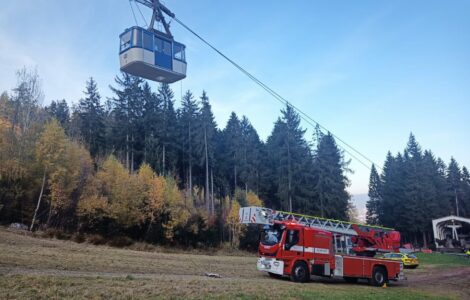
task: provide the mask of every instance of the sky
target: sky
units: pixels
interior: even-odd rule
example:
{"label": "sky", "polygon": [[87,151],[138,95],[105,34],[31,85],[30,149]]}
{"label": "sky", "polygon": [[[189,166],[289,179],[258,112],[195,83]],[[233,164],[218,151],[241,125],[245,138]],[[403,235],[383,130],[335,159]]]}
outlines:
{"label": "sky", "polygon": [[[452,156],[462,165],[470,165],[470,0],[433,1],[426,0],[402,1],[364,1],[260,0],[256,1],[166,0],[165,4],[186,24],[293,104],[381,167],[389,149],[393,154],[403,150],[412,131],[423,149],[431,149],[435,155],[448,162]],[[46,0],[0,1],[0,91],[10,91],[16,84],[15,72],[24,66],[37,69],[43,84],[45,105],[56,99],[66,99],[69,104],[77,103],[82,96],[86,81],[91,75],[95,78],[103,98],[112,96],[109,86],[119,72],[119,34],[127,28],[136,25],[129,0],[84,0],[78,1]],[[218,126],[223,129],[231,112],[247,116],[264,141],[269,135],[283,106],[178,24],[173,21],[171,28],[176,40],[187,45],[188,78],[172,85],[178,102],[183,92],[189,89],[198,97],[204,89],[210,98]],[[352,158],[350,168],[355,172],[347,175],[351,179],[350,193],[356,196],[358,209],[363,210],[370,170]],[[148,8],[141,7],[142,15],[134,6],[137,22],[142,27],[149,19]],[[308,140],[312,140],[312,127],[302,122]]]}

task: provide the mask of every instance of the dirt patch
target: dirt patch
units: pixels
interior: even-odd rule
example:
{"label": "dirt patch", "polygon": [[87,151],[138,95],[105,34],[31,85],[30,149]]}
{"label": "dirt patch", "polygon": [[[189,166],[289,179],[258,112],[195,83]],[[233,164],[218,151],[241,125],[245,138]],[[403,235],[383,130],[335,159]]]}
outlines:
{"label": "dirt patch", "polygon": [[470,290],[469,286],[470,278],[470,267],[438,267],[426,266],[422,268],[414,270],[409,270],[407,273],[408,280],[403,284],[409,287],[432,292],[434,293],[441,294],[446,291],[451,291],[462,299],[470,299]]}

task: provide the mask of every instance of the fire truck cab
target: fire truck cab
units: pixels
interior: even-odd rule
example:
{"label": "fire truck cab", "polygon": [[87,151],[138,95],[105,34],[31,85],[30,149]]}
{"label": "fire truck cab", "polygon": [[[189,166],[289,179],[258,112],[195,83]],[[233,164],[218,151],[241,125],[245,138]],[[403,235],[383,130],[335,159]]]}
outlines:
{"label": "fire truck cab", "polygon": [[332,232],[289,221],[275,221],[271,224],[265,224],[260,237],[259,252],[260,257],[257,263],[258,270],[267,272],[273,277],[289,276],[294,282],[305,282],[309,280],[311,275],[330,277],[340,277],[349,282],[354,282],[361,278],[368,279],[371,284],[381,286],[391,280],[398,280],[404,278],[402,263],[390,260],[350,255],[335,254],[334,239]]}

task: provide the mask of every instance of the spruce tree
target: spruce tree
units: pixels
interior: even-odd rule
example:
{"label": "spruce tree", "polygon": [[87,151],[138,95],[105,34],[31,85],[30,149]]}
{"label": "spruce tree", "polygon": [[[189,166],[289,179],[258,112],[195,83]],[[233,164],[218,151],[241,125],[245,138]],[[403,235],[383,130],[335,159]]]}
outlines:
{"label": "spruce tree", "polygon": [[104,109],[100,102],[101,98],[100,94],[99,94],[96,82],[91,76],[90,79],[86,82],[85,97],[80,100],[77,108],[78,114],[78,122],[81,136],[90,153],[93,157],[103,152],[105,145],[105,140]]}
{"label": "spruce tree", "polygon": [[161,143],[159,145],[159,153],[161,153],[162,170],[162,174],[166,175],[170,173],[175,173],[178,155],[178,130],[177,115],[174,106],[174,94],[168,84],[161,84],[158,90],[158,96],[162,104],[162,117],[160,131],[158,135],[161,139]]}
{"label": "spruce tree", "polygon": [[68,131],[70,120],[70,112],[69,107],[65,99],[62,100],[52,101],[50,105],[45,107],[46,112],[52,117],[58,120],[62,128],[64,128],[67,133]]}
{"label": "spruce tree", "polygon": [[462,200],[460,201],[461,209],[461,215],[464,217],[470,217],[470,174],[467,168],[465,166],[463,167],[462,168],[462,188],[461,186],[462,194]]}
{"label": "spruce tree", "polygon": [[407,231],[413,238],[414,243],[416,244],[418,240],[418,236],[422,229],[426,221],[421,211],[426,205],[426,199],[424,197],[424,186],[422,181],[424,177],[422,163],[422,151],[413,134],[410,134],[408,143],[403,156],[403,167],[404,175],[403,179],[404,197],[407,200],[402,202],[400,206],[401,216],[400,225],[407,229]]}
{"label": "spruce tree", "polygon": [[381,182],[380,177],[374,165],[372,165],[369,182],[369,189],[368,196],[369,198],[366,204],[367,211],[366,216],[366,220],[367,224],[377,225],[380,224],[379,219],[379,207],[382,201],[381,194]]}
{"label": "spruce tree", "polygon": [[151,89],[147,82],[143,84],[142,93],[144,101],[143,123],[144,139],[144,161],[150,165],[157,173],[162,173],[162,169],[160,163],[158,147],[162,142],[162,138],[159,133],[162,126],[162,122],[163,118],[162,113],[162,101]]}
{"label": "spruce tree", "polygon": [[402,158],[399,153],[396,158],[388,151],[381,176],[382,184],[382,202],[379,206],[379,220],[382,225],[389,227],[394,227],[399,217],[399,210],[398,206],[403,202],[403,189],[401,179],[403,178],[401,171]]}
{"label": "spruce tree", "polygon": [[273,130],[267,141],[266,148],[268,160],[266,160],[265,166],[271,174],[265,178],[271,182],[268,188],[275,197],[271,201],[275,208],[281,208],[285,210],[309,213],[311,213],[309,205],[313,197],[313,185],[312,180],[313,160],[309,146],[304,137],[305,130],[300,127],[300,117],[291,106],[287,105],[281,112],[283,116],[276,122]]}
{"label": "spruce tree", "polygon": [[240,124],[242,140],[241,142],[242,150],[242,155],[240,171],[240,180],[244,183],[245,192],[251,190],[258,194],[259,192],[259,185],[262,154],[262,149],[263,145],[255,129],[247,118],[243,116]]}
{"label": "spruce tree", "polygon": [[316,186],[316,193],[319,201],[320,209],[320,215],[328,218],[347,219],[348,204],[350,197],[346,189],[349,184],[349,181],[345,174],[349,162],[344,161],[343,155],[330,132],[321,137],[318,143],[315,158],[315,169],[317,173]]}
{"label": "spruce tree", "polygon": [[462,200],[462,193],[461,189],[462,185],[462,176],[459,165],[453,157],[452,157],[447,170],[447,188],[449,195],[449,201],[451,204],[452,209],[452,213],[456,215],[456,216],[460,216],[460,203]]}
{"label": "spruce tree", "polygon": [[210,179],[210,170],[212,170],[214,165],[215,137],[217,128],[211,106],[209,102],[209,98],[204,90],[200,98],[201,102],[201,106],[195,130],[196,137],[195,146],[196,154],[199,159],[199,167],[204,170],[204,200],[206,205],[206,209],[212,214],[214,214],[214,205],[213,200],[211,203],[210,194],[210,189],[209,185]]}
{"label": "spruce tree", "polygon": [[228,181],[228,187],[229,193],[233,194],[238,186],[239,188],[239,177],[240,167],[242,155],[241,147],[242,143],[242,135],[240,121],[237,115],[233,111],[230,116],[226,126],[222,133],[223,142],[222,150],[224,162],[223,168],[223,172]]}
{"label": "spruce tree", "polygon": [[187,187],[188,196],[193,200],[192,196],[193,190],[193,169],[195,162],[195,146],[197,122],[199,111],[198,105],[191,92],[188,90],[183,97],[180,110],[179,111],[180,143],[181,151],[182,170],[184,170],[182,178],[186,178],[185,182]]}
{"label": "spruce tree", "polygon": [[122,73],[122,77],[116,76],[115,81],[118,86],[117,88],[109,86],[116,96],[111,99],[112,105],[112,113],[113,123],[112,127],[113,147],[115,149],[125,157],[126,168],[129,172],[133,172],[139,164],[138,162],[142,159],[143,139],[143,122],[144,102],[142,88],[141,86],[143,82],[140,78],[130,75],[126,73]]}

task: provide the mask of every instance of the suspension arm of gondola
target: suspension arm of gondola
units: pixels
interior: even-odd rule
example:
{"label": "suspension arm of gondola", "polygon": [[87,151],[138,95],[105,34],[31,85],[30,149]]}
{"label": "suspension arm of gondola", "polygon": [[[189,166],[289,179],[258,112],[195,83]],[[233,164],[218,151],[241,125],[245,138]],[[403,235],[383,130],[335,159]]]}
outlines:
{"label": "suspension arm of gondola", "polygon": [[170,38],[174,38],[173,37],[170,30],[169,24],[167,23],[165,18],[163,14],[164,13],[170,17],[175,19],[175,14],[169,10],[166,6],[161,3],[160,0],[133,0],[136,2],[146,6],[152,9],[153,12],[151,21],[148,30],[154,30],[154,27],[155,21],[160,22],[163,24],[166,33]]}

